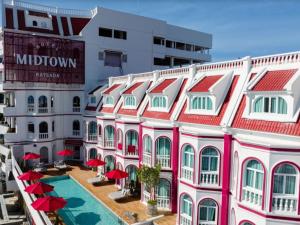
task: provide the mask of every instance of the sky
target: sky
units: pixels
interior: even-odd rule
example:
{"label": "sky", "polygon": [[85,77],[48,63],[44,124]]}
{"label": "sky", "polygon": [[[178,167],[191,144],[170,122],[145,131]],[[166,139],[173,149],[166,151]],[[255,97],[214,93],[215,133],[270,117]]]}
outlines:
{"label": "sky", "polygon": [[26,0],[24,1],[65,8],[86,9],[91,9],[98,5],[98,6],[164,20],[171,24],[185,27],[204,32],[213,34],[213,46],[211,52],[213,61],[217,61],[235,59],[250,55],[251,56],[259,56],[300,50],[300,0]]}

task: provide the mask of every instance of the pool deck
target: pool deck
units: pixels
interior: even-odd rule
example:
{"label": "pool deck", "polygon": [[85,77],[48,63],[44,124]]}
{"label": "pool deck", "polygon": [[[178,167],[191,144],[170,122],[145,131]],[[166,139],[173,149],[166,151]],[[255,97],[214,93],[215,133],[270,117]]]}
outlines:
{"label": "pool deck", "polygon": [[[45,177],[49,177],[67,174],[71,176],[100,200],[115,213],[125,221],[129,224],[133,224],[134,222],[125,216],[125,212],[128,211],[136,213],[138,216],[138,221],[142,221],[150,217],[146,213],[146,206],[140,202],[140,200],[136,198],[128,198],[128,199],[116,202],[117,201],[111,200],[107,195],[112,192],[117,191],[117,189],[113,183],[106,182],[101,185],[95,186],[87,182],[87,179],[91,178],[96,176],[96,172],[94,172],[89,169],[79,166],[71,166],[70,170],[64,171],[58,171],[57,169],[51,168],[45,173]],[[160,225],[176,225],[176,214],[172,214],[169,212],[159,212],[159,214],[165,214],[165,216],[160,219],[155,221],[155,224]]]}

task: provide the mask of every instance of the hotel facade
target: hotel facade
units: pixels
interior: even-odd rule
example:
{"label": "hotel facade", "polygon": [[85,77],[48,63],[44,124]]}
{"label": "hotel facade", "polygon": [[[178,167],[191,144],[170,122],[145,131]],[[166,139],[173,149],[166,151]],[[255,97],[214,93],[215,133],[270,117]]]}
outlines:
{"label": "hotel facade", "polygon": [[[17,160],[29,151],[41,154],[41,161],[50,163],[58,159],[55,152],[63,148],[72,148],[75,152],[73,160],[86,161],[93,158],[100,158],[107,163],[98,170],[104,173],[117,167],[128,172],[129,177],[115,184],[121,188],[131,183],[141,187],[141,202],[146,204],[150,197],[149,189],[138,182],[136,172],[141,165],[154,166],[159,163],[162,169],[156,195],[159,209],[177,214],[177,225],[272,225],[300,223],[300,116],[300,52],[258,57],[245,57],[238,60],[199,64],[211,60],[207,51],[211,46],[211,35],[196,32],[191,37],[188,30],[175,31],[173,26],[161,24],[165,28],[157,29],[159,21],[142,18],[137,22],[132,15],[120,13],[124,18],[124,24],[152,30],[156,27],[158,33],[129,44],[119,43],[130,39],[131,33],[121,33],[126,29],[118,26],[116,21],[107,19],[106,15],[118,13],[110,10],[96,8],[89,15],[82,11],[75,12],[58,10],[48,15],[49,9],[14,1],[4,3],[4,65],[2,89],[5,97],[3,130],[4,142],[0,149],[4,159],[2,167],[8,189],[19,188],[8,177],[13,168],[10,163],[10,151]],[[137,44],[146,39],[152,47],[151,54],[145,50],[132,51],[133,43]],[[127,49],[121,54],[110,51],[117,46]],[[164,68],[192,62],[192,65],[168,69]],[[53,30],[45,32],[43,22]],[[108,86],[102,80],[109,76]],[[109,26],[102,21],[110,21],[113,25]],[[182,37],[168,37],[179,33]],[[101,41],[97,41],[91,34],[95,34]],[[78,33],[79,24],[84,24]],[[104,46],[95,49],[98,44]],[[200,45],[202,51],[196,51]],[[139,43],[146,48],[145,43]],[[48,48],[49,54],[44,53]]]}

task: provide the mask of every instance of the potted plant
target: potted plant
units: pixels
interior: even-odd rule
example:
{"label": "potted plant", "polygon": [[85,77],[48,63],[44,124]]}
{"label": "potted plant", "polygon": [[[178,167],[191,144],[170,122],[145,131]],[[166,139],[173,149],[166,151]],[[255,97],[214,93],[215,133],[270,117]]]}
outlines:
{"label": "potted plant", "polygon": [[158,185],[159,183],[161,166],[158,164],[154,167],[149,167],[144,165],[139,168],[137,172],[137,175],[141,183],[142,183],[147,187],[149,188],[150,192],[150,199],[147,203],[147,213],[152,216],[157,214],[157,203],[155,193],[155,189]]}

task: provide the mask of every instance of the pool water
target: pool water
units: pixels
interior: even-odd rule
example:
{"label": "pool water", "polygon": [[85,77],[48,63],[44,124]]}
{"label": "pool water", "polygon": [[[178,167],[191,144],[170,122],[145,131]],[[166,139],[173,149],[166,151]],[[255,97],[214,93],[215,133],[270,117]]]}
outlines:
{"label": "pool water", "polygon": [[67,200],[67,204],[64,209],[59,210],[59,214],[63,219],[66,225],[124,225],[126,224],[113,213],[109,209],[96,199],[87,191],[82,187],[74,180],[68,176],[57,176],[59,177],[48,178],[42,179],[43,182],[54,186],[54,191],[49,193],[51,194],[49,195],[62,197]]}

